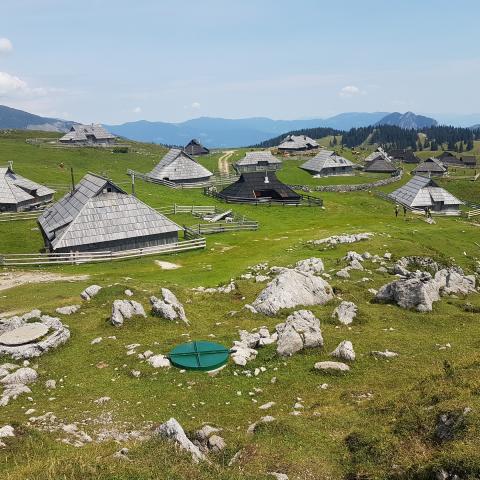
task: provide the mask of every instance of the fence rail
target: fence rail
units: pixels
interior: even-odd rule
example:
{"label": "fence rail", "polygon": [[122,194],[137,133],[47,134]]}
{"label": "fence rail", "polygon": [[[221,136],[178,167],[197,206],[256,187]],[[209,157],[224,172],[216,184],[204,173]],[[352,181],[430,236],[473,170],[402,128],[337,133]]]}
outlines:
{"label": "fence rail", "polygon": [[190,232],[194,235],[190,237],[186,232],[185,236],[186,240],[164,245],[121,251],[83,252],[59,253],[42,253],[20,254],[0,254],[0,265],[5,266],[49,265],[54,265],[71,264],[71,265],[129,259],[142,257],[146,256],[180,252],[198,249],[204,249],[206,246],[206,239],[198,236],[197,232]]}
{"label": "fence rail", "polygon": [[467,217],[470,218],[480,215],[480,209],[475,209],[467,212]]}

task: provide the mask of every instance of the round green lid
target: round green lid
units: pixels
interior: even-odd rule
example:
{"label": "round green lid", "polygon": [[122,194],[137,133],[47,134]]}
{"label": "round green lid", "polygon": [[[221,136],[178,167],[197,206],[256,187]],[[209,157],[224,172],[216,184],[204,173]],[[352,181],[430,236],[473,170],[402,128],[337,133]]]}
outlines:
{"label": "round green lid", "polygon": [[229,350],[220,344],[204,341],[192,341],[194,342],[183,343],[172,349],[169,355],[169,359],[173,365],[179,368],[195,370],[202,370],[207,371],[216,369],[226,364],[228,360]]}

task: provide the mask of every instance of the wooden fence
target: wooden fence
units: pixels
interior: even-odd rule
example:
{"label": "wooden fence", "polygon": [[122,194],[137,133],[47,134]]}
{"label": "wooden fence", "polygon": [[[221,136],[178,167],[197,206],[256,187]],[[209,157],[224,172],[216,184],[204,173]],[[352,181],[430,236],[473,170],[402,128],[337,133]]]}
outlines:
{"label": "wooden fence", "polygon": [[467,217],[468,218],[472,218],[480,215],[480,207],[479,209],[475,209],[471,210],[466,213]]}
{"label": "wooden fence", "polygon": [[176,189],[182,189],[203,188],[213,186],[219,186],[228,185],[238,180],[239,176],[237,175],[225,175],[215,176],[210,180],[204,182],[188,183],[176,183],[166,180],[160,179],[156,179],[149,176],[130,169],[126,171],[129,176],[133,175],[137,178],[146,182],[152,183],[165,186],[169,188]]}
{"label": "wooden fence", "polygon": [[150,247],[120,251],[86,252],[54,253],[11,254],[0,254],[0,265],[5,266],[59,265],[75,265],[88,263],[107,262],[117,260],[122,260],[142,257],[152,255],[157,255],[171,253],[176,253],[199,249],[204,249],[206,246],[206,238],[199,237],[197,233],[189,229],[185,233],[186,240],[180,241],[174,243]]}

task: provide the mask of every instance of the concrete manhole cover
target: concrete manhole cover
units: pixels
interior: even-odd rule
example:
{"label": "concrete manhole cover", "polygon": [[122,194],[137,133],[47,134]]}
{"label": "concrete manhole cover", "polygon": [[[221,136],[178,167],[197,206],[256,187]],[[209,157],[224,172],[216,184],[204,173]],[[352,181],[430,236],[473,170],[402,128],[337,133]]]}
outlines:
{"label": "concrete manhole cover", "polygon": [[0,344],[7,346],[16,346],[31,343],[39,339],[48,333],[49,329],[45,324],[41,323],[29,323],[13,330],[4,333],[0,335]]}

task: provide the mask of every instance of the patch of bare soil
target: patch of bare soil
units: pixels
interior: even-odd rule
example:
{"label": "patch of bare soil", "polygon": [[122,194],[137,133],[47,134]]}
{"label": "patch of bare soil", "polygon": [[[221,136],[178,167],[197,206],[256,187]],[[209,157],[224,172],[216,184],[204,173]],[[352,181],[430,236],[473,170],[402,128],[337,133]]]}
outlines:
{"label": "patch of bare soil", "polygon": [[65,275],[45,272],[14,271],[16,272],[10,272],[0,273],[0,291],[20,286],[21,285],[34,283],[57,282],[61,281],[66,282],[70,282],[83,281],[88,279],[90,275]]}

